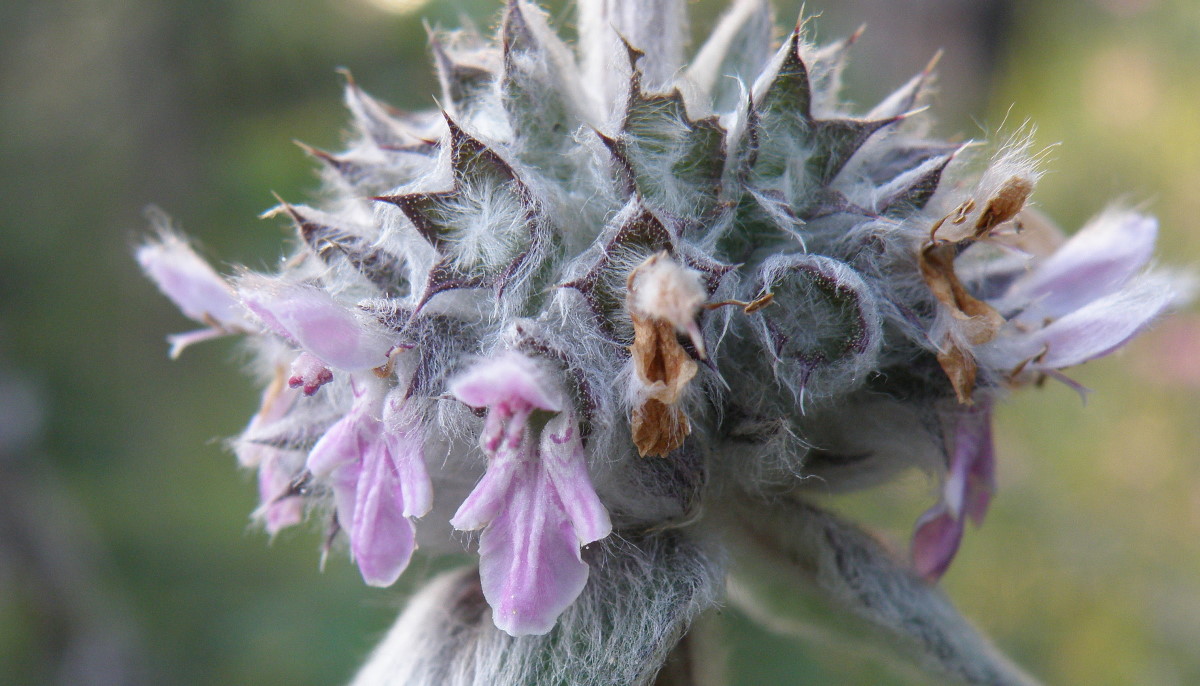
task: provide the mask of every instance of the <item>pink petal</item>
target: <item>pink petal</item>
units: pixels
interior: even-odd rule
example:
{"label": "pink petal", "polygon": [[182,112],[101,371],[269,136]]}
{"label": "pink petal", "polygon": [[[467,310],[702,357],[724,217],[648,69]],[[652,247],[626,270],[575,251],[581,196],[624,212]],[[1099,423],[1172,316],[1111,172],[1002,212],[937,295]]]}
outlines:
{"label": "pink petal", "polygon": [[921,516],[918,520],[911,545],[914,568],[921,577],[931,582],[935,582],[944,574],[957,552],[963,535],[963,522],[949,513],[944,504],[940,504]]}
{"label": "pink petal", "polygon": [[946,477],[940,502],[920,516],[916,525],[911,546],[914,564],[919,574],[928,580],[935,581],[942,576],[952,561],[958,549],[963,533],[964,517],[970,517],[976,525],[981,525],[995,488],[994,448],[991,424],[992,412],[990,399],[985,398],[972,408],[960,411],[954,418],[952,453],[949,472]]}
{"label": "pink petal", "polygon": [[279,450],[267,449],[271,451],[260,461],[258,476],[260,507],[255,516],[263,518],[265,530],[272,536],[284,528],[300,523],[303,519],[303,500],[295,495],[287,496],[294,476],[289,470],[283,468],[280,462],[284,457]]}
{"label": "pink petal", "polygon": [[995,488],[995,454],[992,430],[992,407],[990,398],[982,398],[976,405],[958,416],[955,428],[955,467],[963,473],[960,517],[965,513],[977,526],[982,523]]}
{"label": "pink petal", "polygon": [[1004,299],[1006,306],[1030,305],[1020,316],[1022,320],[1033,322],[1059,318],[1099,298],[1115,292],[1125,285],[1151,258],[1157,234],[1157,221],[1153,218],[1127,211],[1109,211],[1090,222],[1054,253],[1025,276],[1016,281]]}
{"label": "pink petal", "polygon": [[528,449],[520,449],[514,450],[505,448],[499,451],[489,462],[485,474],[472,491],[460,506],[450,522],[455,529],[466,531],[483,528],[500,516],[504,509],[508,504],[510,487],[525,462],[535,458],[525,455]]}
{"label": "pink petal", "polygon": [[291,389],[278,387],[273,384],[264,389],[259,412],[253,416],[234,447],[239,464],[244,467],[256,467],[264,459],[277,449],[254,440],[268,434],[267,428],[284,417],[291,410],[298,393]]}
{"label": "pink petal", "polygon": [[493,621],[498,628],[513,636],[545,634],[552,629],[558,617],[578,596],[586,584],[589,574],[588,565],[581,560],[578,539],[546,472],[536,460],[521,464],[513,480],[513,488],[506,508],[480,536],[480,577],[484,595],[493,609]]}
{"label": "pink petal", "polygon": [[415,545],[415,534],[412,524],[404,514],[404,506],[400,485],[385,444],[381,441],[376,443],[366,452],[356,488],[354,511],[349,532],[352,554],[366,583],[371,586],[386,587],[395,583],[410,561]]}
{"label": "pink petal", "polygon": [[451,395],[467,405],[478,408],[487,407],[491,408],[525,406],[556,412],[562,410],[562,402],[556,386],[531,358],[515,352],[507,352],[497,357],[478,362],[452,381],[449,388]]}
{"label": "pink petal", "polygon": [[296,344],[329,365],[348,371],[364,371],[385,365],[393,344],[378,326],[348,309],[323,290],[311,286],[283,283],[262,277],[247,277],[242,280],[239,292],[245,305],[275,333]]}
{"label": "pink petal", "polygon": [[312,448],[305,467],[317,477],[325,477],[337,469],[348,464],[357,463],[365,453],[367,448],[377,435],[379,430],[378,422],[363,412],[354,410],[331,426]]}
{"label": "pink petal", "polygon": [[596,493],[589,476],[586,455],[580,439],[578,427],[569,412],[562,412],[547,423],[542,433],[541,458],[551,482],[571,522],[579,544],[584,545],[607,537],[612,529],[609,514]]}
{"label": "pink petal", "polygon": [[1030,335],[1029,348],[1046,352],[1038,359],[1034,368],[1062,369],[1104,356],[1123,346],[1170,306],[1177,296],[1169,284],[1160,279],[1144,279],[1135,287],[1131,287],[1097,300],[1064,316]]}
{"label": "pink petal", "polygon": [[421,517],[432,508],[433,488],[424,460],[424,442],[425,438],[420,416],[412,406],[412,402],[405,399],[403,390],[396,389],[385,400],[383,414],[383,431],[381,438],[385,443],[399,482],[404,506],[403,515],[407,517]]}
{"label": "pink petal", "polygon": [[189,318],[206,323],[214,321],[224,327],[243,327],[245,322],[242,309],[231,287],[206,261],[196,254],[184,239],[173,233],[164,230],[156,241],[147,242],[137,250],[136,257],[144,272],[173,303]]}
{"label": "pink petal", "polygon": [[361,460],[339,466],[328,475],[326,479],[333,492],[335,509],[338,523],[342,528],[347,529],[353,526],[357,501],[357,492],[362,470]]}

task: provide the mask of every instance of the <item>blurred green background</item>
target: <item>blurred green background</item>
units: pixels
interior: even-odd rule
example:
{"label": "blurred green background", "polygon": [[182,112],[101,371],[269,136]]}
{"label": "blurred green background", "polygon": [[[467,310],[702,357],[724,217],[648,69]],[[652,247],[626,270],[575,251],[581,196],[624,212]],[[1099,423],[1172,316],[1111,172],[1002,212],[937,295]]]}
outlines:
{"label": "blurred green background", "polygon": [[[272,203],[271,190],[298,201],[317,188],[314,168],[290,139],[336,150],[346,128],[335,67],[348,67],[368,91],[402,108],[427,108],[435,91],[421,20],[452,27],[462,13],[490,28],[499,2],[401,0],[6,0],[0,4],[0,684],[337,684],[346,680],[400,607],[404,590],[367,589],[342,555],[318,571],[319,532],[312,528],[269,539],[247,525],[256,495],[250,475],[238,473],[221,440],[239,431],[257,405],[258,390],[240,374],[237,347],[225,341],[195,347],[171,364],[163,335],[191,327],[138,271],[129,251],[146,231],[143,207],[160,204],[222,264],[265,266],[280,258],[288,231],[280,222],[254,218]],[[943,585],[964,611],[1019,662],[1051,684],[1200,684],[1200,417],[1200,319],[1187,312],[1149,333],[1117,357],[1073,372],[1095,391],[1085,409],[1071,390],[1055,385],[1016,394],[999,414],[1000,494],[983,530],[971,530]],[[981,138],[1032,119],[1041,146],[1059,142],[1034,200],[1070,230],[1111,201],[1150,209],[1162,219],[1162,262],[1194,265],[1200,254],[1200,8],[1194,0],[899,0],[808,3],[818,38],[833,39],[868,23],[848,73],[848,96],[865,106],[920,69],[939,46],[946,49],[935,107],[941,135]],[[728,607],[722,614],[734,684],[920,684],[857,650],[771,636]],[[917,475],[885,488],[833,501],[903,546],[916,516],[935,501],[935,485]],[[696,36],[710,26],[723,2],[694,1]],[[571,7],[558,1],[551,11],[569,31]],[[779,3],[782,25],[799,10],[797,2]]]}

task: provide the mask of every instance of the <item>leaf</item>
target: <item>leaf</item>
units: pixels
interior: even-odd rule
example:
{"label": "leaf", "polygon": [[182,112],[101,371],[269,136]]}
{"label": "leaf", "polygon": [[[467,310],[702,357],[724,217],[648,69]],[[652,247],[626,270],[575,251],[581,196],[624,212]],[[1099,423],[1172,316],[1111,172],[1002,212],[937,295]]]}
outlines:
{"label": "leaf", "polygon": [[441,38],[431,30],[429,36],[430,49],[433,55],[445,107],[459,117],[467,117],[489,94],[495,75],[488,69],[456,60],[448,51]]}
{"label": "leaf", "polygon": [[281,206],[292,219],[301,238],[313,253],[326,264],[334,265],[342,258],[354,269],[379,288],[383,295],[390,297],[406,295],[409,287],[403,258],[390,253],[363,236],[337,227],[319,219],[319,215],[309,208],[293,206],[285,202]]}
{"label": "leaf", "polygon": [[677,244],[675,233],[635,196],[607,227],[595,244],[596,259],[584,274],[560,284],[559,287],[574,289],[584,296],[602,329],[610,335],[614,333],[612,328],[613,316],[623,305],[630,260],[635,260],[634,265],[654,254],[663,251],[673,252]]}
{"label": "leaf", "polygon": [[[450,165],[454,180],[453,188],[447,191],[378,196],[373,200],[391,203],[401,210],[421,235],[444,255],[448,244],[456,242],[467,228],[463,225],[484,210],[483,203],[518,206],[524,209],[527,215],[532,215],[535,205],[531,193],[512,168],[490,148],[461,129],[447,113],[446,118],[449,128]],[[498,233],[513,227],[492,226],[486,228]]]}
{"label": "leaf", "polygon": [[[449,155],[455,187],[447,191],[378,196],[374,200],[391,204],[400,209],[416,229],[443,257],[430,272],[425,290],[419,300],[418,311],[437,293],[460,288],[493,288],[500,294],[513,283],[533,273],[552,241],[549,228],[530,190],[509,165],[495,151],[467,133],[447,114]],[[480,218],[487,218],[487,225],[479,225]]]}
{"label": "leaf", "polygon": [[803,392],[828,395],[834,390],[843,393],[866,381],[866,373],[872,368],[882,340],[878,308],[861,276],[846,264],[823,256],[779,255],[767,259],[760,268],[754,284],[756,294],[774,294],[771,306],[749,316],[776,368],[776,375],[798,395]]}
{"label": "leaf", "polygon": [[807,67],[799,55],[801,40],[801,27],[797,26],[777,53],[772,63],[759,78],[754,90],[754,107],[765,129],[780,129],[793,134],[804,134],[812,125],[812,90]]}
{"label": "leaf", "polygon": [[882,200],[878,203],[880,213],[886,216],[895,217],[907,216],[923,209],[939,188],[944,171],[955,157],[955,153],[929,159],[898,177],[881,189]]}
{"label": "leaf", "polygon": [[807,162],[808,172],[823,186],[833,180],[849,161],[854,154],[870,137],[883,128],[903,119],[903,115],[881,119],[847,119],[821,120],[814,122],[813,131],[814,150]]}
{"label": "leaf", "polygon": [[769,188],[792,167],[798,155],[808,148],[814,122],[812,115],[812,91],[807,67],[800,57],[801,30],[799,25],[776,54],[771,63],[755,83],[747,117],[746,135],[754,152],[749,158],[752,181],[764,188]]}
{"label": "leaf", "polygon": [[500,80],[501,101],[513,131],[517,156],[529,166],[558,181],[569,182],[580,170],[569,153],[576,144],[572,134],[583,123],[575,104],[585,98],[579,91],[578,70],[570,50],[548,25],[543,12],[531,4],[518,0],[509,0],[500,31],[503,55],[503,69]]}
{"label": "leaf", "polygon": [[401,112],[395,108],[377,100],[361,90],[349,70],[340,70],[346,80],[344,100],[354,119],[357,127],[365,137],[381,147],[401,146],[412,143],[414,138],[400,122]]}

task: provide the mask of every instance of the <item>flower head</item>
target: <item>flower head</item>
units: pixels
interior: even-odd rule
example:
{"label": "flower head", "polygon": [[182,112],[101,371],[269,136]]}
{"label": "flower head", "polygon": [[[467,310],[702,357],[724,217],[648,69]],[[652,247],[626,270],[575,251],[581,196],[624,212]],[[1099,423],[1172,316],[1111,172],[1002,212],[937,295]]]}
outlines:
{"label": "flower head", "polygon": [[[949,568],[968,520],[981,521],[996,488],[990,413],[1004,390],[1113,352],[1181,298],[1179,280],[1148,267],[1157,225],[1135,212],[1109,211],[1050,254],[1032,249],[1035,220],[1027,207],[1041,173],[1027,137],[1016,137],[991,153],[930,138],[923,107],[933,63],[861,117],[838,98],[838,82],[856,35],[821,47],[807,42],[803,22],[777,42],[766,0],[737,0],[688,62],[684,0],[580,0],[576,45],[561,40],[544,13],[527,0],[507,0],[494,41],[473,30],[430,33],[440,84],[439,111],[401,114],[347,81],[346,98],[356,134],[344,152],[305,149],[327,169],[321,208],[282,203],[273,214],[294,224],[296,250],[277,273],[220,277],[174,234],[166,233],[137,251],[144,270],[185,313],[210,327],[177,343],[241,332],[271,381],[261,409],[234,445],[243,464],[260,470],[260,518],[269,531],[324,515],[330,544],[343,540],[368,585],[389,586],[406,570],[419,538],[425,554],[472,551],[479,561],[426,587],[362,674],[361,684],[650,684],[695,617],[721,599],[730,557],[755,556],[905,645],[921,647],[935,682],[1031,683],[959,617],[932,583]],[[898,559],[872,536],[811,503],[807,494],[866,488],[915,466],[941,478],[940,502],[918,520],[909,559]]]}

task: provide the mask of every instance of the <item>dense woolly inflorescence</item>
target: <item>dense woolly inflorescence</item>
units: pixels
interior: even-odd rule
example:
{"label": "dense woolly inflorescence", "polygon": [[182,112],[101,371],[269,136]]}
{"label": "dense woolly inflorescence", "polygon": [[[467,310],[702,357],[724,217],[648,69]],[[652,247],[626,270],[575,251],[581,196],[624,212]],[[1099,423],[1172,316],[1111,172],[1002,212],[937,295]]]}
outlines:
{"label": "dense woolly inflorescence", "polygon": [[[1178,298],[1172,279],[1148,270],[1156,222],[1127,210],[1109,210],[1068,240],[1026,206],[1040,173],[1026,136],[988,150],[929,138],[923,108],[933,64],[864,115],[853,114],[836,96],[844,60],[857,36],[817,48],[799,25],[777,41],[766,0],[737,0],[687,65],[683,0],[581,1],[578,45],[562,42],[539,9],[524,0],[509,0],[494,40],[470,30],[430,33],[441,88],[438,111],[403,114],[365,94],[349,76],[345,96],[356,130],[343,153],[304,148],[324,167],[325,192],[318,207],[281,202],[271,213],[295,225],[295,251],[278,273],[219,275],[165,224],[137,253],[145,272],[203,329],[172,338],[174,351],[213,336],[245,334],[267,381],[261,408],[233,444],[242,466],[258,469],[262,505],[255,515],[271,534],[309,518],[326,521],[328,543],[344,540],[366,583],[388,587],[402,574],[418,544],[433,554],[470,548],[479,554],[479,568],[442,576],[421,592],[359,679],[360,684],[649,683],[694,616],[720,598],[731,541],[742,554],[774,555],[796,578],[920,651],[933,671],[971,683],[1027,683],[1026,677],[977,638],[932,585],[954,557],[966,520],[981,521],[995,485],[989,412],[1003,389],[1046,378],[1117,349]],[[858,530],[805,502],[806,490],[837,491],[874,485],[912,466],[940,476],[942,496],[916,524],[910,559],[898,561]]]}

